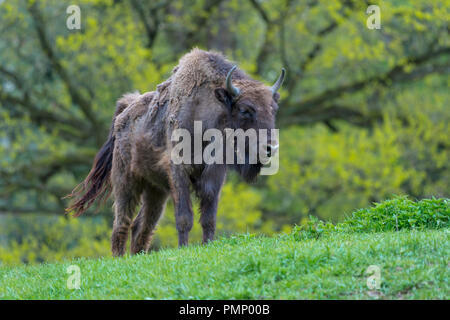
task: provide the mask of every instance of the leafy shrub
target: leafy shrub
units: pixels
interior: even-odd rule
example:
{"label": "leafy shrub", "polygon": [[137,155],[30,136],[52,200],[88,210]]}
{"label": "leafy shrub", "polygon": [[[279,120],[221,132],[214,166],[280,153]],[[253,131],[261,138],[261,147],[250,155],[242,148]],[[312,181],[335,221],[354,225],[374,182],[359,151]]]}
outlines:
{"label": "leafy shrub", "polygon": [[335,225],[329,222],[325,222],[315,217],[311,216],[303,225],[294,227],[292,234],[296,240],[316,239],[324,235],[328,235],[334,232],[380,232],[419,229],[433,229],[448,228],[450,225],[450,199],[425,199],[415,202],[403,196],[379,203],[375,203],[373,207],[357,210],[354,212],[342,222]]}
{"label": "leafy shrub", "polygon": [[374,207],[357,210],[347,219],[342,224],[353,231],[375,232],[390,231],[405,229],[436,229],[449,227],[450,217],[450,199],[425,199],[415,202],[405,197],[399,197],[379,203],[376,203]]}
{"label": "leafy shrub", "polygon": [[327,235],[336,230],[336,226],[329,222],[325,222],[321,220],[314,216],[310,216],[303,225],[299,226],[295,226],[292,231],[292,234],[296,240],[317,239],[323,235]]}

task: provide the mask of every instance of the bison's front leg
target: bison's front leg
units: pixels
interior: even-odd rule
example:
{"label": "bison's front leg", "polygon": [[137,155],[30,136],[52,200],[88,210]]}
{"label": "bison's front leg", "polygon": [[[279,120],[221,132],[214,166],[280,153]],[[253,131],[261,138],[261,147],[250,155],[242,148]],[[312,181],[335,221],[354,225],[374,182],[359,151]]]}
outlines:
{"label": "bison's front leg", "polygon": [[213,240],[216,227],[216,216],[220,192],[226,175],[226,165],[212,165],[205,168],[200,179],[195,187],[201,203],[201,214],[200,221],[203,231],[203,244]]}
{"label": "bison's front leg", "polygon": [[216,226],[216,217],[218,201],[219,197],[218,196],[210,198],[201,199],[201,214],[200,221],[203,231],[203,243],[205,244],[214,239],[214,237]]}
{"label": "bison's front leg", "polygon": [[193,213],[191,201],[189,188],[190,184],[189,179],[186,173],[180,168],[172,170],[171,177],[171,192],[174,204],[175,210],[175,214],[176,226],[178,234],[178,241],[179,247],[184,246],[188,244],[188,236],[189,232],[192,228],[193,224]]}

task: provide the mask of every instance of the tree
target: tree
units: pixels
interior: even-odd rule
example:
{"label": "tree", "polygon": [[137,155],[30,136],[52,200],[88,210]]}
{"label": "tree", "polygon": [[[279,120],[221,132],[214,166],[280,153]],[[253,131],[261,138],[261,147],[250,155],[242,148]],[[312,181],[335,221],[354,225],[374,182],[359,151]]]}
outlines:
{"label": "tree", "polygon": [[[116,99],[126,92],[135,90],[149,91],[166,78],[179,57],[194,46],[223,51],[253,76],[269,83],[276,78],[281,67],[287,67],[288,75],[281,93],[282,99],[278,123],[281,128],[307,126],[325,136],[337,134],[343,139],[348,135],[372,134],[384,126],[387,113],[400,122],[396,130],[413,133],[411,121],[420,115],[429,128],[443,124],[449,112],[445,107],[427,113],[419,109],[414,101],[410,107],[400,106],[397,98],[420,88],[423,94],[432,94],[438,89],[445,88],[450,66],[449,14],[445,1],[377,2],[381,9],[381,30],[369,30],[366,26],[367,1],[337,0],[329,1],[255,0],[129,1],[87,0],[79,1],[82,20],[82,30],[66,29],[66,9],[70,1],[40,1],[12,0],[0,3],[0,141],[0,212],[29,212],[62,213],[66,203],[62,198],[86,175],[94,155],[107,135]],[[431,166],[414,168],[431,176],[448,175],[448,167],[433,160]],[[439,158],[448,154],[448,143],[442,140],[431,154]],[[399,191],[412,192],[419,197],[430,193],[401,185]],[[443,93],[438,106],[448,105],[448,94]],[[427,181],[430,190],[436,190],[436,180]],[[263,179],[258,188],[264,189],[271,180]],[[382,194],[377,194],[364,200],[377,199]],[[316,128],[325,125],[328,131]],[[366,143],[376,143],[368,138]]]}

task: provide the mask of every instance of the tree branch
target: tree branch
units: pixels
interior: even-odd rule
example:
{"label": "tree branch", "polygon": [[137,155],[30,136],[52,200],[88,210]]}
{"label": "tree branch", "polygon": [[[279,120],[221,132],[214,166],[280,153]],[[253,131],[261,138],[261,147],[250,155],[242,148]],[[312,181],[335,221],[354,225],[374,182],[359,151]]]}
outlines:
{"label": "tree branch", "polygon": [[289,117],[280,118],[280,125],[306,125],[319,122],[323,122],[334,131],[335,128],[330,121],[339,119],[344,120],[357,126],[361,126],[365,127],[370,126],[373,122],[381,120],[382,118],[380,114],[373,114],[369,117],[352,107],[335,104],[326,107],[310,109]]}
{"label": "tree branch", "polygon": [[159,31],[160,25],[159,11],[162,9],[167,9],[170,4],[170,1],[162,1],[152,6],[149,10],[150,18],[147,17],[145,9],[142,4],[140,0],[132,0],[131,3],[133,9],[137,14],[144,27],[147,37],[147,48],[152,48],[154,44],[157,37]]}
{"label": "tree branch", "polygon": [[36,30],[41,48],[57,73],[63,81],[73,102],[80,107],[83,113],[90,122],[92,127],[95,128],[94,132],[98,132],[97,128],[101,125],[98,121],[96,116],[93,111],[90,103],[81,93],[72,81],[66,70],[58,59],[50,43],[45,30],[45,24],[38,7],[38,2],[33,2],[33,4],[27,8],[33,20]]}
{"label": "tree branch", "polygon": [[251,4],[258,13],[265,25],[265,31],[263,44],[261,46],[256,59],[256,73],[260,75],[263,70],[264,66],[269,55],[272,50],[272,45],[273,41],[272,41],[275,24],[269,17],[269,16],[257,0],[249,0]]}
{"label": "tree branch", "polygon": [[212,11],[221,4],[223,0],[210,0],[205,2],[203,8],[197,14],[193,16],[192,20],[194,25],[195,25],[195,29],[188,30],[186,34],[186,43],[188,48],[192,47],[199,40],[197,35],[200,30],[204,30],[207,23],[211,16]]}
{"label": "tree branch", "polygon": [[[25,108],[28,112],[28,114],[32,120],[38,124],[45,123],[50,123],[51,125],[60,124],[68,126],[74,129],[83,131],[83,128],[87,130],[85,123],[76,119],[69,119],[59,116],[58,115],[39,108],[34,105],[30,100],[29,96],[25,94],[22,98],[17,97],[9,94],[2,90],[0,86],[0,100],[5,106],[9,104],[14,107],[21,106]],[[73,134],[73,130],[69,131]]]}
{"label": "tree branch", "polygon": [[37,208],[15,207],[10,206],[6,205],[4,206],[0,206],[0,215],[3,214],[11,214],[15,215],[30,214],[37,214],[35,213],[50,215],[54,215],[56,214],[61,215],[65,214],[64,208],[60,209],[48,208],[41,207]]}
{"label": "tree branch", "polygon": [[269,17],[268,15],[262,7],[257,0],[250,0],[250,2],[254,8],[259,14],[262,19],[266,24],[266,25],[270,25],[272,22]]}
{"label": "tree branch", "polygon": [[[412,64],[416,66],[422,65],[434,58],[445,55],[450,54],[450,47],[444,47],[439,49],[425,53],[422,55],[414,57],[409,57],[405,62],[395,66],[386,72],[384,73],[372,76],[366,79],[347,84],[330,89],[311,98],[301,101],[297,101],[290,104],[289,111],[284,113],[284,117],[293,119],[292,117],[297,116],[301,117],[302,115],[307,114],[309,109],[318,108],[335,99],[342,96],[343,94],[355,92],[363,89],[371,84],[376,83],[386,86],[395,81],[401,80],[406,81],[411,74],[403,70],[404,66],[407,64]],[[415,77],[420,74],[412,73]],[[422,75],[427,74],[422,71]]]}

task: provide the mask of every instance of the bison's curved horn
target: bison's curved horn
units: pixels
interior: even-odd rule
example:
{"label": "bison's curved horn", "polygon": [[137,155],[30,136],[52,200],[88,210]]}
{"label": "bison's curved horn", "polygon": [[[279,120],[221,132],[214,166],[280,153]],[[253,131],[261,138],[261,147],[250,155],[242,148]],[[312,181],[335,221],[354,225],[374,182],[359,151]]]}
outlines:
{"label": "bison's curved horn", "polygon": [[227,89],[233,97],[235,97],[239,96],[240,92],[240,91],[237,87],[233,86],[232,81],[232,75],[233,73],[237,67],[236,65],[234,66],[233,66],[229,72],[228,72],[226,80],[226,85]]}
{"label": "bison's curved horn", "polygon": [[286,69],[282,68],[281,74],[275,83],[271,88],[273,94],[275,94],[280,88],[284,80],[286,71],[284,70]]}

